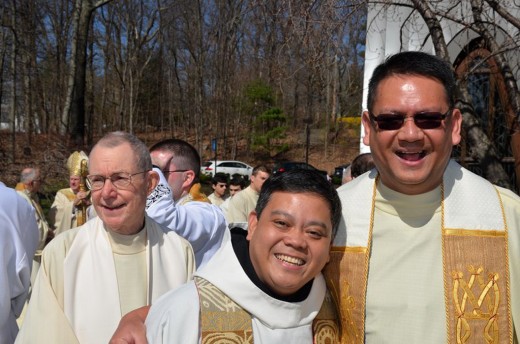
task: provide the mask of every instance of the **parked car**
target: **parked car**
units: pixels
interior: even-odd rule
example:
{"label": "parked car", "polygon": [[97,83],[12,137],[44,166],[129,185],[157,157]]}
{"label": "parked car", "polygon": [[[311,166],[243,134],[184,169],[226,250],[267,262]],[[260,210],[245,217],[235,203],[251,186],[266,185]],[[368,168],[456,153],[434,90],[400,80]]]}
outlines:
{"label": "parked car", "polygon": [[228,160],[216,160],[216,165],[214,160],[204,162],[201,166],[201,173],[213,177],[215,173],[222,173],[229,174],[231,177],[235,174],[241,174],[239,175],[250,177],[252,173],[253,167],[245,163],[240,161]]}
{"label": "parked car", "polygon": [[327,171],[320,170],[309,164],[304,162],[298,162],[286,161],[284,162],[277,162],[274,164],[273,171],[273,175],[274,175],[285,172],[286,171],[297,169],[314,170],[320,173],[321,174],[329,180],[330,180],[330,178],[327,172]]}

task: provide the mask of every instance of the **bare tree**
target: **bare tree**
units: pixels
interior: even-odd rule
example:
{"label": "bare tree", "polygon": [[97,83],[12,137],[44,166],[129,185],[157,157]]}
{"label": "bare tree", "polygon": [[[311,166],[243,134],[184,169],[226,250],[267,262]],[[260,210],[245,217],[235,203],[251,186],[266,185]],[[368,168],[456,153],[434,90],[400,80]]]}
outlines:
{"label": "bare tree", "polygon": [[[76,0],[73,17],[74,30],[74,35],[72,40],[71,57],[71,65],[69,73],[68,92],[62,115],[62,123],[66,124],[60,128],[63,135],[68,128],[74,142],[81,147],[84,143],[85,131],[85,97],[87,49],[88,43],[87,39],[90,27],[90,22],[93,12],[98,8],[112,1],[113,0]],[[70,119],[70,126],[67,125]]]}

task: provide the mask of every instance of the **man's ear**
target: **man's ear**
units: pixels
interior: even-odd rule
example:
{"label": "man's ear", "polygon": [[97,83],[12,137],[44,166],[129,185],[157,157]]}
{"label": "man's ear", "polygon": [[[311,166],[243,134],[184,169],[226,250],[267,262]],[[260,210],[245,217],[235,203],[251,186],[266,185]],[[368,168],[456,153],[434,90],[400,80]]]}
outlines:
{"label": "man's ear", "polygon": [[249,242],[250,241],[252,236],[256,230],[258,223],[258,217],[256,211],[252,211],[249,215],[248,222],[248,233],[246,238]]}
{"label": "man's ear", "polygon": [[186,170],[185,177],[186,175],[186,180],[189,181],[190,184],[192,184],[194,180],[196,175],[194,171],[190,170],[188,170],[187,172]]}
{"label": "man's ear", "polygon": [[158,185],[160,178],[158,173],[152,170],[147,172],[148,176],[147,195],[150,195],[157,185]]}
{"label": "man's ear", "polygon": [[370,131],[373,129],[371,125],[372,125],[371,121],[370,120],[368,111],[364,111],[362,115],[362,122],[364,131],[363,144],[367,146],[371,145],[370,144]]}

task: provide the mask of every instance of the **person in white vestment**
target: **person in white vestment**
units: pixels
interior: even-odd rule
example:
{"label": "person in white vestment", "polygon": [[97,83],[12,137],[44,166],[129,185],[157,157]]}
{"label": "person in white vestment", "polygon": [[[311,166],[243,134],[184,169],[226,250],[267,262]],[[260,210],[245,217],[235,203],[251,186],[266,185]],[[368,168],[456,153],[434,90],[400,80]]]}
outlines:
{"label": "person in white vestment", "polygon": [[38,193],[42,184],[41,172],[39,168],[31,167],[27,167],[22,170],[20,177],[20,181],[16,186],[16,191],[34,208],[35,212],[34,212],[40,235],[39,244],[33,257],[31,281],[33,285],[40,266],[42,250],[43,250],[49,240],[53,238],[54,233],[48,223],[44,212],[40,204]]}
{"label": "person in white vestment", "polygon": [[[228,230],[227,223],[220,208],[208,202],[206,197],[200,191],[200,185],[198,181],[200,172],[200,157],[195,147],[183,140],[177,139],[168,139],[157,142],[149,148],[153,164],[153,169],[159,176],[159,183],[148,197],[146,208],[147,215],[168,229],[173,231],[189,241],[194,251],[197,269],[204,266],[212,257],[220,247],[225,234]],[[124,315],[116,332],[112,335],[111,343],[126,343],[128,334],[138,329],[137,335],[144,338],[144,319],[149,310],[149,306],[144,306]]]}
{"label": "person in white vestment", "polygon": [[81,226],[64,232],[52,240],[43,253],[41,267],[32,294],[25,319],[17,338],[16,343],[35,343],[43,341],[54,344],[67,343],[107,343],[123,315],[132,310],[150,304],[164,293],[189,281],[195,268],[194,254],[189,243],[173,231],[168,231],[145,214],[146,198],[157,185],[159,177],[152,169],[152,163],[147,147],[132,134],[120,132],[106,134],[93,148],[89,157],[89,172],[87,182],[92,194],[92,201],[98,216]]}
{"label": "person in white vestment", "polygon": [[258,199],[261,188],[266,179],[269,178],[271,171],[267,166],[263,165],[254,166],[250,180],[250,185],[231,199],[226,213],[224,214],[229,224],[236,224],[242,227],[247,227],[240,224],[247,224],[250,212],[254,210]]}
{"label": "person in white vestment", "polygon": [[212,204],[220,207],[226,199],[226,192],[228,185],[228,178],[226,174],[222,173],[216,173],[213,177],[211,181],[214,192],[209,195],[208,198]]}
{"label": "person in white vestment", "polygon": [[32,258],[39,243],[39,232],[34,214],[35,210],[13,189],[7,187],[0,181],[0,245],[2,249],[0,257],[0,343],[5,344],[13,343],[18,332],[18,326],[16,320],[20,315],[28,297],[32,263]]}
{"label": "person in white vestment", "polygon": [[[168,293],[153,303],[146,321],[148,343],[193,343],[205,342],[211,338],[232,342],[244,333],[244,343],[313,343],[313,322],[325,299],[326,287],[321,271],[329,259],[330,244],[340,220],[341,205],[334,187],[315,171],[297,170],[271,177],[264,183],[255,209],[249,216],[248,233],[239,228],[231,229],[231,236],[208,264],[195,273],[195,281]],[[237,308],[246,315],[245,325],[246,331],[238,331],[241,325],[226,322],[227,313],[234,313]],[[319,336],[318,343],[334,343],[331,327]],[[215,300],[215,308],[223,311],[210,310],[210,299]],[[200,302],[200,296],[208,294],[208,302]],[[202,289],[201,285],[209,285],[210,289]]]}
{"label": "person in white vestment", "polygon": [[159,223],[180,235],[190,242],[194,250],[197,267],[204,265],[213,255],[220,246],[224,235],[227,229],[227,223],[219,207],[201,200],[200,193],[193,191],[201,189],[198,180],[200,169],[200,157],[196,149],[188,142],[178,139],[167,139],[154,144],[150,149],[150,153],[154,166],[154,170],[160,177],[159,183],[154,190],[148,197],[146,210],[148,215]]}
{"label": "person in white vestment", "polygon": [[[69,171],[69,188],[59,189],[56,195],[49,211],[49,221],[53,228],[56,235],[82,224],[85,223],[88,216],[88,208],[91,204],[90,199],[90,192],[87,190],[82,190],[82,186],[85,187],[82,180],[82,169],[83,159],[86,163],[89,159],[83,151],[76,151],[67,159],[67,167]],[[81,222],[78,225],[78,220]]]}
{"label": "person in white vestment", "polygon": [[392,56],[375,69],[369,84],[367,111],[361,116],[365,132],[363,142],[370,147],[376,169],[362,175],[338,189],[343,209],[343,219],[333,243],[331,260],[324,273],[343,317],[343,342],[363,343],[518,343],[520,316],[520,198],[511,191],[494,185],[450,160],[452,147],[461,141],[462,113],[455,105],[455,78],[450,65],[439,58],[422,52],[404,52]]}
{"label": "person in white vestment", "polygon": [[223,203],[219,205],[224,214],[228,211],[230,201],[234,195],[243,190],[244,186],[244,179],[240,176],[234,176],[229,182],[229,195]]}

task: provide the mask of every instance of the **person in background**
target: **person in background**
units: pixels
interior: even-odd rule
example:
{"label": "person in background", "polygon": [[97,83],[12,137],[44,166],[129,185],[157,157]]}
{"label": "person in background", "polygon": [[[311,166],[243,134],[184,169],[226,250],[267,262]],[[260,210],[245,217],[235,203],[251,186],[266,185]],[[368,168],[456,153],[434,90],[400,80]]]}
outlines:
{"label": "person in background", "polygon": [[49,240],[53,238],[54,234],[47,221],[43,210],[40,204],[38,193],[42,183],[40,168],[28,167],[22,170],[20,177],[20,182],[16,185],[16,189],[20,196],[22,196],[34,209],[35,217],[39,231],[39,243],[33,258],[33,263],[31,279],[31,283],[33,286],[40,266],[42,250]]}
{"label": "person in background", "polygon": [[199,183],[200,167],[200,157],[196,149],[192,145],[185,141],[178,139],[167,139],[154,144],[150,149],[150,153],[152,160],[154,166],[163,173],[167,181],[175,203],[178,205],[182,205],[188,202],[195,201],[209,202],[206,195],[201,190],[201,184]]}
{"label": "person in background", "polygon": [[214,192],[208,196],[208,198],[212,204],[217,205],[215,206],[220,206],[224,203],[225,199],[225,195],[228,184],[227,176],[222,173],[216,173],[213,177],[211,182]]}
{"label": "person in background", "polygon": [[16,320],[20,316],[29,294],[32,260],[39,242],[39,232],[34,213],[36,211],[16,191],[7,187],[0,181],[0,246],[2,247],[0,257],[0,304],[0,343],[7,344],[13,343],[18,332],[18,326]]}
{"label": "person in background", "polygon": [[229,195],[226,199],[220,206],[224,214],[226,213],[229,207],[229,203],[232,197],[237,193],[241,191],[244,187],[244,180],[241,176],[237,175],[230,180],[228,190],[229,188]]}
{"label": "person in background", "polygon": [[350,166],[351,168],[351,175],[352,179],[356,178],[362,174],[369,171],[373,168],[375,167],[373,159],[371,153],[362,153],[357,156],[352,162]]}
{"label": "person in background", "polygon": [[148,197],[146,209],[148,216],[164,226],[180,235],[190,242],[194,250],[197,268],[206,263],[219,248],[227,228],[227,223],[220,208],[206,201],[196,201],[197,197],[191,195],[200,193],[191,190],[200,189],[200,184],[196,183],[200,170],[200,158],[196,149],[188,142],[178,139],[167,139],[154,144],[150,149],[150,154],[154,165],[153,169],[159,176],[159,183]]}
{"label": "person in background", "polygon": [[69,188],[60,189],[56,194],[53,204],[51,206],[49,213],[50,224],[53,226],[55,234],[59,234],[66,230],[76,227],[85,223],[87,219],[87,208],[91,205],[90,198],[90,193],[86,188],[84,177],[85,178],[88,171],[86,168],[88,161],[87,155],[82,151],[76,151],[70,155],[67,161],[67,167],[69,171]]}
{"label": "person in background", "polygon": [[101,138],[93,148],[89,157],[89,172],[87,182],[92,194],[92,201],[98,216],[83,225],[64,232],[52,240],[43,252],[42,263],[22,327],[16,341],[18,343],[35,343],[43,341],[54,344],[89,343],[107,343],[114,332],[122,316],[132,310],[149,304],[164,293],[189,281],[195,268],[195,262],[192,249],[187,241],[172,231],[168,231],[146,215],[145,210],[147,197],[156,186],[159,177],[152,169],[152,163],[147,147],[132,134],[121,132],[112,132]]}
{"label": "person in background", "polygon": [[391,56],[376,68],[369,83],[367,108],[362,117],[365,132],[364,143],[370,147],[376,168],[358,177],[338,189],[343,209],[343,217],[331,251],[331,259],[325,270],[328,285],[341,313],[343,342],[368,343],[518,343],[520,316],[520,198],[511,191],[494,185],[450,160],[452,147],[461,141],[462,113],[455,105],[455,77],[450,65],[439,58],[422,52],[404,52]]}
{"label": "person in background", "polygon": [[351,165],[350,165],[343,169],[342,179],[341,183],[342,185],[347,183],[351,181],[352,181],[353,177],[352,179],[351,169]]}
{"label": "person in background", "polygon": [[270,176],[270,170],[264,165],[259,165],[254,167],[250,179],[250,185],[245,189],[233,197],[230,201],[228,210],[225,215],[229,224],[235,224],[243,228],[247,227],[247,224],[250,212],[254,210],[257,202],[260,190],[263,184]]}

